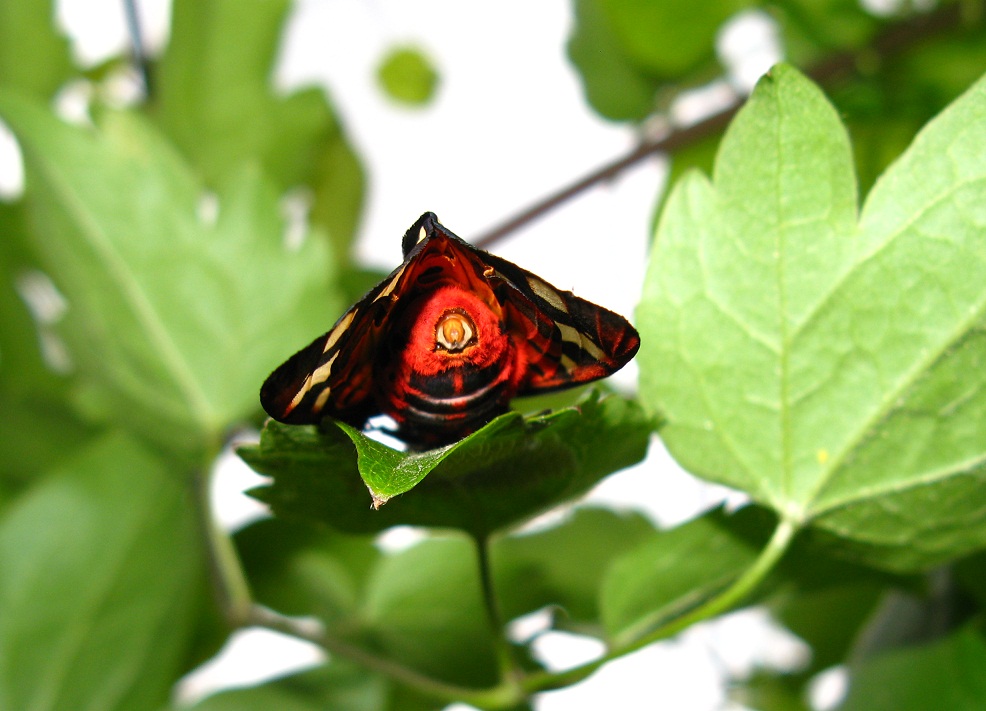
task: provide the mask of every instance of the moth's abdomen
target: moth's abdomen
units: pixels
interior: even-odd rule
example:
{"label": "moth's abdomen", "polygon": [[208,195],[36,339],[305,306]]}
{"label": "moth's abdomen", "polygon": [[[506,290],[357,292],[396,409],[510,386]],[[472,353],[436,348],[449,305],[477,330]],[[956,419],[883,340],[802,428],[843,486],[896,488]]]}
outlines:
{"label": "moth's abdomen", "polygon": [[406,435],[413,441],[421,441],[434,445],[452,442],[476,430],[509,408],[509,402],[516,390],[509,376],[511,369],[507,362],[480,369],[464,364],[439,374],[425,375],[413,373],[403,388],[395,388],[390,394],[388,403],[391,415],[398,422],[401,434]]}
{"label": "moth's abdomen", "polygon": [[521,370],[517,361],[517,351],[500,321],[500,315],[487,302],[456,286],[445,286],[421,299],[405,316],[402,330],[405,336],[378,378],[377,400],[382,410],[398,422],[399,434],[408,441],[423,443],[432,446],[454,441],[474,431],[507,409],[519,386]]}

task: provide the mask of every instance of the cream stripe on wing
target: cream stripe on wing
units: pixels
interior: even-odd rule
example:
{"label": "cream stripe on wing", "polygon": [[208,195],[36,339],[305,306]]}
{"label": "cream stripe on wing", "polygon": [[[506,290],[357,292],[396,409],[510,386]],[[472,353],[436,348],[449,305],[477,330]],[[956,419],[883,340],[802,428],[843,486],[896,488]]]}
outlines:
{"label": "cream stripe on wing", "polygon": [[609,359],[598,345],[589,338],[574,328],[565,324],[555,322],[558,328],[564,341],[576,344],[581,349],[585,351],[593,358],[598,361],[604,361]]}

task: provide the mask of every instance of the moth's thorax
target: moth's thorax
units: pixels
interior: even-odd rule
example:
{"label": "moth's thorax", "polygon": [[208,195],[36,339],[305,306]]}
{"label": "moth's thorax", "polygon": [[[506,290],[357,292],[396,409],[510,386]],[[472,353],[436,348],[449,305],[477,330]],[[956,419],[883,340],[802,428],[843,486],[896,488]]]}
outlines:
{"label": "moth's thorax", "polygon": [[482,369],[501,361],[510,344],[509,337],[504,331],[498,306],[493,301],[493,306],[467,290],[454,284],[442,287],[419,298],[403,317],[403,328],[408,334],[407,346],[402,349],[401,358],[407,371],[422,375],[433,375],[450,369],[471,366]]}
{"label": "moth's thorax", "polygon": [[501,321],[502,316],[495,301],[490,303],[457,285],[450,283],[420,297],[401,317],[401,326],[396,330],[404,334],[378,382],[387,385],[377,392],[381,407],[399,423],[402,431],[436,443],[458,439],[507,409],[509,401],[516,393],[520,370],[517,362],[518,352]]}

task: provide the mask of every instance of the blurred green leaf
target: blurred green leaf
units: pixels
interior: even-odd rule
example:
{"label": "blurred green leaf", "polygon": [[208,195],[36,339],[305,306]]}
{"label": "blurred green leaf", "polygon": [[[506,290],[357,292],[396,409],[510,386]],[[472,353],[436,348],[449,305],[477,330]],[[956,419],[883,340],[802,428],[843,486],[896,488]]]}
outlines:
{"label": "blurred green leaf", "polygon": [[[348,427],[349,437],[331,423],[324,430],[267,422],[259,446],[240,448],[239,453],[251,468],[274,479],[273,484],[250,492],[271,505],[276,514],[322,521],[340,530],[359,533],[377,531],[399,524],[460,528],[482,537],[584,492],[603,477],[639,461],[645,454],[650,426],[637,404],[615,397],[590,398],[576,408],[525,418],[517,413],[507,413],[456,444],[430,452],[410,454],[387,449]],[[378,503],[414,487],[415,491],[372,511],[367,487]]]}
{"label": "blurred green leaf", "polygon": [[716,510],[667,531],[655,531],[643,542],[614,561],[606,574],[600,593],[600,605],[603,623],[612,646],[618,647],[703,603],[733,582],[756,558],[758,551],[756,544],[736,535],[726,524],[728,516],[721,510]]}
{"label": "blurred green leaf", "polygon": [[757,709],[755,711],[814,711],[807,698],[806,679],[801,674],[788,674],[772,673],[763,669],[754,671],[753,676],[747,679],[731,681],[728,696],[731,701],[745,708]]}
{"label": "blurred green leaf", "polygon": [[[71,379],[53,372],[43,362],[38,329],[18,289],[18,282],[40,277],[35,262],[26,248],[29,232],[22,204],[13,205],[0,202],[0,324],[0,402],[0,452],[0,500],[4,490],[10,495],[69,455],[96,433],[96,428],[82,421],[70,407]],[[53,336],[49,328],[45,335]]]}
{"label": "blurred green leaf", "polygon": [[337,634],[348,632],[345,626],[353,624],[365,592],[366,580],[376,564],[380,555],[371,537],[346,536],[332,529],[276,519],[266,519],[253,524],[236,534],[236,543],[256,599],[263,604],[287,615],[311,615],[317,617]]}
{"label": "blurred green leaf", "polygon": [[654,78],[662,80],[676,80],[702,63],[714,61],[715,56],[715,38],[723,22],[745,5],[741,0],[669,0],[654,3],[650,0],[595,0],[617,40],[620,50],[634,66]]}
{"label": "blurred green leaf", "polygon": [[66,82],[73,72],[68,40],[55,31],[55,3],[36,0],[4,0],[0,5],[0,87],[15,89],[44,98],[51,98],[60,86]]}
{"label": "blurred green leaf", "polygon": [[69,301],[69,309],[59,329],[78,368],[87,406],[177,452],[192,451],[220,437],[227,427],[257,411],[257,388],[269,371],[286,355],[284,343],[300,343],[323,327],[324,314],[338,308],[329,287],[324,244],[309,238],[302,248],[290,253],[282,244],[283,225],[275,195],[256,170],[245,170],[219,187],[217,220],[196,214],[204,195],[186,167],[152,129],[132,115],[110,113],[96,131],[67,126],[34,104],[6,95],[0,98],[0,113],[12,126],[23,144],[28,175],[31,214],[37,226],[33,244],[45,269]]}
{"label": "blurred green leaf", "polygon": [[0,443],[0,488],[12,494],[29,484],[34,478],[60,463],[97,435],[100,429],[82,420],[66,407],[66,400],[43,394],[32,398],[19,391],[0,387]]}
{"label": "blurred green leaf", "polygon": [[28,248],[31,233],[23,203],[11,204],[0,202],[0,323],[4,324],[0,332],[0,386],[35,395],[42,391],[47,394],[55,393],[65,388],[66,378],[57,375],[44,365],[38,329],[21,292],[25,278],[39,272],[37,262]]}
{"label": "blurred green leaf", "polygon": [[311,223],[328,231],[336,262],[343,263],[350,252],[357,233],[365,189],[366,177],[359,157],[350,143],[342,136],[325,146],[314,158],[314,171],[311,183],[313,198],[309,210],[309,219]]}
{"label": "blurred green leaf", "polygon": [[[225,691],[209,697],[189,708],[188,711],[383,711],[392,708],[396,711],[400,708],[391,706],[387,703],[388,685],[382,678],[344,661],[335,659],[325,666],[250,688]],[[174,707],[177,711],[188,707]]]}
{"label": "blurred green leaf", "polygon": [[971,711],[981,709],[986,695],[986,643],[979,632],[971,628],[966,628],[934,644],[897,650],[867,661],[852,668],[849,693],[844,703],[839,707],[840,711],[934,711],[940,709],[952,711]]}
{"label": "blurred green leaf", "polygon": [[168,699],[188,637],[201,560],[194,519],[183,489],[163,463],[134,440],[114,435],[105,437],[46,478],[7,511],[0,525],[0,649],[0,707],[11,709],[99,709],[103,711],[157,708]]}
{"label": "blurred green leaf", "polygon": [[866,622],[872,615],[886,592],[886,586],[873,578],[855,578],[843,579],[832,577],[829,585],[816,588],[788,590],[775,597],[770,604],[770,610],[777,620],[811,647],[812,653],[810,671],[818,672],[846,661]]}
{"label": "blurred green leaf", "polygon": [[171,42],[157,66],[152,114],[209,186],[214,188],[245,162],[258,162],[279,190],[305,185],[312,195],[309,217],[328,232],[339,257],[347,256],[361,207],[364,179],[362,170],[322,89],[310,88],[283,95],[274,88],[272,78],[285,20],[292,3],[288,0],[179,0],[175,2]]}
{"label": "blurred green leaf", "polygon": [[952,568],[952,572],[958,585],[963,593],[973,600],[978,607],[986,607],[986,552],[979,552],[956,563]]}
{"label": "blurred green leaf", "polygon": [[437,72],[429,58],[419,49],[412,47],[397,47],[389,50],[382,60],[377,70],[377,80],[389,98],[396,102],[411,106],[421,106],[431,101],[439,81]]}
{"label": "blurred green leaf", "polygon": [[741,0],[705,0],[698,4],[689,0],[574,0],[575,25],[568,44],[568,55],[580,74],[587,99],[594,109],[607,118],[615,120],[641,120],[653,112],[658,104],[657,96],[662,87],[674,84],[696,84],[711,78],[710,70],[716,69],[715,38],[723,22],[744,6]]}
{"label": "blurred green leaf", "polygon": [[881,18],[868,11],[866,7],[854,0],[781,0],[770,5],[771,15],[778,23],[783,42],[791,61],[803,66],[809,66],[826,53],[859,49],[872,40],[880,28],[896,18]]}
{"label": "blurred green leaf", "polygon": [[637,322],[642,334],[641,394],[648,406],[668,417],[662,435],[676,458],[694,473],[743,489],[794,522],[811,522],[852,543],[854,553],[878,565],[914,570],[986,545],[986,509],[982,481],[986,459],[986,388],[982,388],[986,353],[986,262],[982,257],[986,174],[978,157],[986,147],[986,81],[976,85],[931,123],[871,192],[857,227],[851,157],[845,132],[824,96],[797,72],[781,65],[764,78],[729,130],[718,155],[714,183],[692,173],[677,185],[662,216]]}
{"label": "blurred green leaf", "polygon": [[920,128],[980,77],[986,62],[986,22],[961,23],[955,31],[926,39],[916,44],[907,51],[887,58],[871,70],[850,81],[835,85],[832,94],[832,101],[846,121],[854,145],[861,192],[867,192],[882,172],[903,152]]}
{"label": "blurred green leaf", "polygon": [[321,702],[315,699],[300,698],[291,692],[269,684],[258,686],[221,692],[189,707],[189,711],[267,711],[274,709],[281,711],[317,711],[324,708]]}
{"label": "blurred green leaf", "polygon": [[587,100],[593,108],[603,116],[613,120],[641,120],[651,113],[654,107],[658,84],[639,70],[622,54],[620,40],[611,26],[598,0],[574,0],[575,28],[567,47],[569,57],[579,73]]}
{"label": "blurred green leaf", "polygon": [[465,537],[443,538],[428,539],[404,551],[382,558],[371,575],[363,605],[362,617],[371,630],[374,643],[386,656],[447,681],[479,687],[495,685],[498,676],[494,645],[482,598],[474,543]]}
{"label": "blurred green leaf", "polygon": [[513,618],[549,605],[560,609],[555,626],[591,634],[601,634],[599,603],[600,588],[614,562],[630,549],[634,549],[654,532],[653,526],[641,514],[616,512],[604,509],[578,508],[567,520],[550,529],[533,533],[508,536],[494,541],[492,556],[501,606],[507,618]]}

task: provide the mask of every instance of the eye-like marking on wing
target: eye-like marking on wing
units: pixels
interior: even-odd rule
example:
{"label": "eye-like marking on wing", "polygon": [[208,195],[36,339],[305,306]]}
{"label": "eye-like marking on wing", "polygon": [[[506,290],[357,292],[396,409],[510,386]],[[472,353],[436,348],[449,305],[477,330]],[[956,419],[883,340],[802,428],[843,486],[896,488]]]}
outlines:
{"label": "eye-like marking on wing", "polygon": [[368,417],[386,412],[398,423],[398,435],[413,446],[435,446],[462,438],[508,408],[513,397],[569,387],[605,377],[625,365],[639,349],[639,336],[623,317],[550,285],[541,278],[505,260],[474,248],[444,228],[432,212],[423,214],[402,239],[403,263],[355,304],[329,330],[274,371],[261,388],[261,404],[272,418],[291,424],[315,424],[329,415],[361,428]]}

